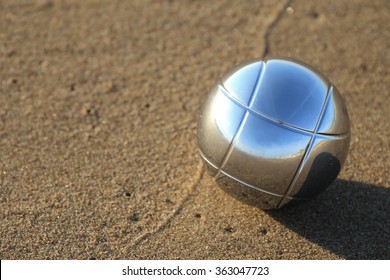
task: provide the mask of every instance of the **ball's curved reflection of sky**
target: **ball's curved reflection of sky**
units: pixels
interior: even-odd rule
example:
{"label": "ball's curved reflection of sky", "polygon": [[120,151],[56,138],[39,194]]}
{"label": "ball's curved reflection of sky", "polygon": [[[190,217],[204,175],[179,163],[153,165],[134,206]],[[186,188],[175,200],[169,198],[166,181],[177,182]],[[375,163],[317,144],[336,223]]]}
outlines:
{"label": "ball's curved reflection of sky", "polygon": [[249,115],[240,135],[238,136],[235,148],[240,150],[254,157],[271,158],[289,158],[301,155],[303,151],[307,146],[310,140],[310,136],[289,130],[285,126],[272,123],[261,118],[261,117],[250,114]]}
{"label": "ball's curved reflection of sky", "polygon": [[245,113],[244,109],[240,107],[227,97],[219,90],[218,91],[213,102],[213,106],[212,111],[213,117],[212,119],[216,121],[216,124],[221,133],[227,140],[230,143],[234,136],[237,131],[242,119],[243,119]]}
{"label": "ball's curved reflection of sky", "polygon": [[251,107],[257,111],[294,126],[307,130],[314,131],[315,126],[326,98],[328,87],[327,81],[321,79],[317,76],[313,75],[313,72],[302,66],[292,62],[276,60],[271,60],[267,62],[258,90],[255,94],[254,101]]}
{"label": "ball's curved reflection of sky", "polygon": [[[271,121],[262,119],[260,116],[249,113],[240,134],[236,138],[235,149],[238,149],[247,154],[254,157],[271,158],[288,158],[296,156],[302,153],[309,143],[310,136],[293,131],[280,124],[272,123]],[[233,138],[239,128],[241,121],[244,118],[245,110],[232,101],[221,92],[218,92],[215,98],[212,111],[218,128],[223,136],[230,142]]]}

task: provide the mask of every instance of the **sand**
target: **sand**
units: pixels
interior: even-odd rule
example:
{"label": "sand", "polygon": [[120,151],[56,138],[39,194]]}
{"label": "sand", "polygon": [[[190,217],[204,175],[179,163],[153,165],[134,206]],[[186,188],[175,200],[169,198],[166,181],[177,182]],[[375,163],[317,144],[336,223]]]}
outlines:
{"label": "sand", "polygon": [[[217,1],[213,2],[177,1],[21,1],[1,0],[0,8],[0,259],[390,259],[390,177],[389,144],[390,78],[389,35],[390,17],[388,1],[261,1]],[[350,115],[352,136],[349,156],[336,182],[325,192],[313,200],[295,208],[267,211],[243,204],[219,190],[204,169],[197,151],[196,130],[199,107],[207,92],[224,73],[243,61],[264,56],[289,56],[306,62],[319,69],[336,85],[346,102]]]}

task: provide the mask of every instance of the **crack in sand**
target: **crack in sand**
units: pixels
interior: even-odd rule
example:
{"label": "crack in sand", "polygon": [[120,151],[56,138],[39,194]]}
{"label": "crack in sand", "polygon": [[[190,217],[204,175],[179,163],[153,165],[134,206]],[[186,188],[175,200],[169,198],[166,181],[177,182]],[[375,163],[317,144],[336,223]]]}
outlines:
{"label": "crack in sand", "polygon": [[281,10],[279,11],[277,15],[272,22],[271,22],[266,31],[263,38],[264,38],[264,42],[265,46],[263,52],[262,57],[264,57],[268,55],[270,51],[269,37],[272,32],[276,26],[282,18],[286,10],[290,5],[292,1],[293,0],[288,0],[283,6]]}
{"label": "crack in sand", "polygon": [[[128,251],[130,252],[135,249],[144,242],[149,239],[153,236],[163,231],[171,225],[174,220],[178,217],[185,206],[192,198],[198,185],[203,177],[205,170],[201,161],[198,167],[198,175],[194,178],[197,178],[194,183],[190,186],[190,190],[188,194],[174,210],[170,216],[153,231],[149,231],[138,237]],[[291,5],[292,0],[286,2],[273,20],[268,27],[264,35],[265,46],[262,57],[264,57],[269,54],[269,48],[270,50],[269,41],[269,37],[272,32],[284,14],[285,10]]]}
{"label": "crack in sand", "polygon": [[161,232],[167,228],[179,215],[183,209],[186,204],[190,201],[194,194],[196,189],[204,175],[205,171],[205,169],[201,160],[199,160],[199,164],[197,168],[198,169],[197,176],[195,176],[195,181],[190,187],[189,193],[174,210],[172,213],[164,222],[157,226],[156,230],[144,233],[144,234],[138,237],[130,248],[130,252],[136,248],[142,243],[144,242],[152,236]]}

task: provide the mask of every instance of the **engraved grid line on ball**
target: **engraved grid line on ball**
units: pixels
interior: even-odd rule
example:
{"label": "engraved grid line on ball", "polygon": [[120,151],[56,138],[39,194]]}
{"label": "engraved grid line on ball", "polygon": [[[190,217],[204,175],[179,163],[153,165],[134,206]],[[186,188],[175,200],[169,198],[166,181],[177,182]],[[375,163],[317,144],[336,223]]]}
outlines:
{"label": "engraved grid line on ball", "polygon": [[[328,98],[330,86],[329,83],[326,91],[326,95],[325,99],[322,104],[320,113],[315,123],[314,132],[309,132],[301,128],[298,128],[283,122],[274,119],[260,112],[253,110],[252,106],[253,102],[258,94],[261,94],[259,87],[261,83],[261,78],[264,74],[266,70],[266,61],[262,65],[260,74],[256,85],[251,95],[248,107],[242,104],[246,111],[243,120],[242,120],[238,129],[229,146],[229,148],[224,158],[223,163],[219,166],[218,171],[214,178],[216,180],[221,173],[227,175],[228,173],[222,170],[228,161],[232,151],[241,132],[245,128],[245,124],[247,121],[249,112],[253,112],[259,114],[267,119],[277,123],[282,124],[282,130],[287,126],[294,128],[294,130],[298,130],[300,133],[304,133],[311,136],[309,142],[306,147],[305,152],[297,168],[292,177],[288,187],[283,195],[273,193],[263,189],[264,188],[256,188],[265,192],[282,197],[280,203],[282,202],[284,197],[288,196],[288,195],[292,190],[296,181],[297,176],[299,176],[301,170],[306,162],[306,158],[309,156],[314,136],[318,130],[319,124]],[[222,85],[218,85],[223,93],[230,99],[235,99],[231,93]],[[238,180],[249,186],[253,187],[254,186],[242,180]],[[229,174],[229,177],[236,178]]]}
{"label": "engraved grid line on ball", "polygon": [[[226,172],[221,170],[220,172],[225,176],[226,176],[243,184],[258,191],[259,191],[278,197],[282,198],[285,196],[268,191],[265,190],[247,183],[237,178]],[[209,160],[199,148],[199,152],[203,160],[205,161],[214,168],[217,169],[219,168]],[[288,198],[290,198],[289,196]]]}
{"label": "engraved grid line on ball", "polygon": [[338,92],[328,80],[318,72],[307,65],[291,59],[274,58],[265,60],[254,60],[238,66],[227,74],[214,86],[202,108],[198,130],[199,153],[213,179],[225,191],[236,198],[250,204],[255,204],[263,208],[279,208],[293,201],[305,200],[312,197],[327,187],[337,176],[348,152],[350,134],[349,129],[349,117],[343,101]]}
{"label": "engraved grid line on ball", "polygon": [[[290,199],[307,200],[308,198],[297,197],[286,195],[282,195],[268,191],[256,186],[252,185],[237,178],[226,172],[221,170],[221,173],[226,176],[243,184],[251,188],[277,197]],[[217,170],[218,169],[217,165],[213,164],[206,156],[202,151],[201,149],[198,149],[200,155],[203,160],[213,168]]]}
{"label": "engraved grid line on ball", "polygon": [[310,155],[316,135],[323,116],[326,105],[329,98],[330,93],[331,89],[332,91],[333,85],[329,84],[327,90],[326,97],[323,104],[319,115],[313,132],[312,135],[301,162],[298,167],[294,176],[290,184],[286,190],[286,192],[282,199],[277,206],[278,207],[282,204],[285,199],[293,190],[295,186],[295,184],[300,174],[304,167],[304,166],[307,162],[308,157],[310,157]]}
{"label": "engraved grid line on ball", "polygon": [[[251,108],[252,102],[256,97],[256,94],[261,94],[258,90],[261,81],[261,77],[265,71],[265,67],[266,63],[263,63],[259,77],[258,81],[253,91],[249,103],[249,107],[244,104],[240,104],[245,108],[246,112],[234,137],[224,158],[223,163],[218,167],[218,171],[214,178],[216,180],[221,173],[248,186],[253,188],[270,194],[276,196],[281,197],[280,204],[286,196],[289,198],[289,194],[292,190],[296,181],[297,176],[299,176],[301,170],[306,162],[307,157],[309,156],[312,144],[316,133],[318,129],[325,106],[327,103],[329,92],[332,86],[330,84],[327,91],[325,100],[322,106],[320,114],[317,119],[315,128],[313,132],[309,132],[303,129],[295,127],[286,123],[278,121]],[[307,146],[305,152],[299,165],[286,191],[283,195],[271,192],[254,186],[231,175],[222,169],[228,160],[237,138],[240,133],[244,127],[247,119],[250,112],[254,113],[274,122],[281,125],[282,130],[287,126],[292,128],[296,131],[303,133],[311,137]],[[223,85],[218,84],[222,92],[230,99],[235,99]],[[203,153],[202,155],[205,160],[207,160]],[[241,103],[239,100],[236,101]]]}
{"label": "engraved grid line on ball", "polygon": [[[257,115],[265,120],[272,122],[285,128],[285,129],[289,129],[295,132],[310,136],[313,135],[313,132],[308,130],[303,129],[289,124],[278,120],[261,112],[257,111],[252,108],[249,107],[234,96],[225,88],[223,84],[218,83],[217,85],[223,94],[233,102],[240,107],[245,110],[246,110],[255,115]],[[328,139],[337,139],[344,138],[348,137],[349,133],[350,132],[348,132],[341,134],[331,134],[319,133],[318,130],[315,134],[320,137]]]}
{"label": "engraved grid line on ball", "polygon": [[[245,125],[246,120],[248,117],[249,113],[248,109],[247,111],[246,109],[243,117],[237,129],[222,160],[218,167],[218,169],[217,173],[214,177],[215,181],[217,179],[228,160],[233,149],[237,138],[240,134]],[[265,72],[266,64],[266,62],[262,62],[260,69],[260,71],[256,80],[255,85],[250,96],[248,103],[250,109],[251,105],[255,98],[256,93],[258,90],[259,85],[260,87],[262,77]]]}
{"label": "engraved grid line on ball", "polygon": [[312,135],[312,132],[283,122],[265,114],[254,109],[249,107],[236,98],[230,94],[228,90],[223,86],[223,85],[219,84],[218,85],[222,93],[224,93],[226,97],[227,97],[233,102],[245,110],[260,117],[272,122],[276,124],[279,124],[287,127],[287,128],[300,133],[307,135]]}

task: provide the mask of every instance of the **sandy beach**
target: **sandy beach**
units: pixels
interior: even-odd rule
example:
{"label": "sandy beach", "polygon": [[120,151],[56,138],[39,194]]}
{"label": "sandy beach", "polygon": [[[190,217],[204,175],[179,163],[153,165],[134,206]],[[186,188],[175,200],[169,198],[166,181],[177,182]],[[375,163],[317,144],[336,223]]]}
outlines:
{"label": "sandy beach", "polygon": [[[390,259],[390,116],[390,54],[390,7],[388,0],[356,1],[164,1],[76,0],[56,1],[0,0],[0,259]],[[216,186],[205,170],[198,154],[196,132],[199,108],[205,96],[219,78],[235,66],[250,59],[270,56],[294,57],[320,70],[339,90],[347,105],[351,122],[350,152],[338,179],[323,193],[311,201],[293,208],[265,211],[233,199]]]}

